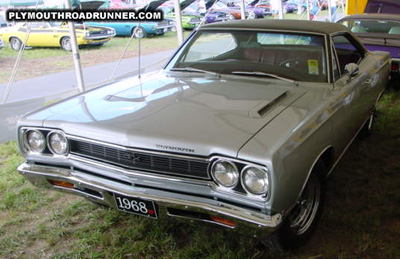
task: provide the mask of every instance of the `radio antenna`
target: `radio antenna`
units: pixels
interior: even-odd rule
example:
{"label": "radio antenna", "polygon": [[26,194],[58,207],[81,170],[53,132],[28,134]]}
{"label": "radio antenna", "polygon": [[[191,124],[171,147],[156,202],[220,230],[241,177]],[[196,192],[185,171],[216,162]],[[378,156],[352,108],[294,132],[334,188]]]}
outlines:
{"label": "radio antenna", "polygon": [[[138,73],[138,78],[141,78],[141,38],[143,37],[139,36],[138,39],[138,70],[139,68]],[[137,27],[138,28],[140,28],[140,21],[139,24]]]}

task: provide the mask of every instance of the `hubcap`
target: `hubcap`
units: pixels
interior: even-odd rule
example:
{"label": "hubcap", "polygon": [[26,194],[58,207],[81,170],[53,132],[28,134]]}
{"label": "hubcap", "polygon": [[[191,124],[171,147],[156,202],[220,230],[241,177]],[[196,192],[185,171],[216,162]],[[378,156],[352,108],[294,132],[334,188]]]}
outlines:
{"label": "hubcap", "polygon": [[135,31],[134,33],[136,38],[143,38],[144,35],[143,30],[142,28],[137,27],[136,29],[135,27]]}
{"label": "hubcap", "polygon": [[63,41],[63,48],[66,50],[71,50],[71,43],[69,38],[64,38]]}
{"label": "hubcap", "polygon": [[13,38],[12,41],[12,45],[13,49],[19,50],[21,46],[20,41],[16,39]]}
{"label": "hubcap", "polygon": [[295,234],[300,235],[307,231],[312,224],[315,218],[320,204],[321,196],[321,184],[318,180],[316,175],[312,175],[303,192],[298,202],[294,211],[289,219],[291,228]]}

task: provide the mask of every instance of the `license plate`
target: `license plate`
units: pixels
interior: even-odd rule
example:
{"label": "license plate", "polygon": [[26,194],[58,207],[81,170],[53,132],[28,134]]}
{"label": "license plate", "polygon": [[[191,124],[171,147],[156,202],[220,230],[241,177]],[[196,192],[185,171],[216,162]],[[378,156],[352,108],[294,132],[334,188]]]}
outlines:
{"label": "license plate", "polygon": [[130,197],[125,196],[117,194],[114,193],[114,199],[116,203],[117,208],[122,211],[147,217],[157,219],[157,214],[156,207],[153,201],[142,200],[142,199]]}

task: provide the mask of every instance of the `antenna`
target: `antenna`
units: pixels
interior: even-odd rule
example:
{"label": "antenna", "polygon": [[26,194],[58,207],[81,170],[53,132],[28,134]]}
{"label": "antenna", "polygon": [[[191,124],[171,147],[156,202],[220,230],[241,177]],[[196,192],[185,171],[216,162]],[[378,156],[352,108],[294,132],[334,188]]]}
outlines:
{"label": "antenna", "polygon": [[[142,39],[141,35],[139,38],[138,36],[138,70],[139,68],[138,73],[138,78],[141,78],[141,37]],[[135,29],[138,28],[140,28],[140,21],[138,25]]]}

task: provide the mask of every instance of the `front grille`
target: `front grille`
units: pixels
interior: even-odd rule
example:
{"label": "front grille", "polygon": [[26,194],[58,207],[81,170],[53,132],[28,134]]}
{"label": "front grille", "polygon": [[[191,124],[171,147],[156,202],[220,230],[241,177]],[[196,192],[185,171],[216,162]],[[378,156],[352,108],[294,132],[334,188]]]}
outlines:
{"label": "front grille", "polygon": [[90,31],[90,36],[110,36],[107,34],[107,30],[94,30]]}
{"label": "front grille", "polygon": [[159,27],[164,26],[168,26],[173,24],[173,22],[167,19],[168,20],[163,20],[158,22],[157,25]]}
{"label": "front grille", "polygon": [[93,159],[99,160],[130,169],[149,171],[165,175],[178,175],[184,177],[191,178],[210,179],[207,169],[208,165],[208,161],[200,161],[195,159],[175,157],[172,155],[155,154],[150,152],[145,152],[126,150],[78,140],[70,140],[72,154],[84,156]]}

